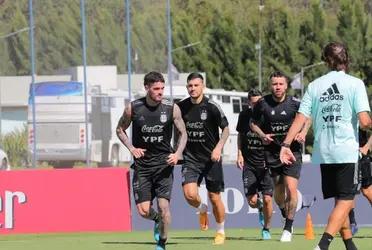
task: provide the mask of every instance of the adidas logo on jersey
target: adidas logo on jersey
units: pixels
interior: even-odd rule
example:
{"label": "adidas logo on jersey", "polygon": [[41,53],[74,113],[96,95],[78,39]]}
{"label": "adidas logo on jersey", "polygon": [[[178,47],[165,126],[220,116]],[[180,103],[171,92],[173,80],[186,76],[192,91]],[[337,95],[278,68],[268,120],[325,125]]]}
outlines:
{"label": "adidas logo on jersey", "polygon": [[320,102],[327,102],[333,100],[343,100],[343,95],[341,95],[337,87],[336,83],[334,83],[327,89],[328,90],[324,92],[320,98]]}

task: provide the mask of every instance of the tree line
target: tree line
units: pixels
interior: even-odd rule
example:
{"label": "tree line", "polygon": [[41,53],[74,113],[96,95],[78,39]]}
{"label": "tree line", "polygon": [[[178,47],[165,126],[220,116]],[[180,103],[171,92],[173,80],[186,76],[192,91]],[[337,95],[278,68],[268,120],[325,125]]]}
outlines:
{"label": "tree line", "polygon": [[[259,0],[171,0],[172,39],[173,49],[198,41],[197,45],[182,49],[173,52],[173,63],[181,72],[199,71],[206,72],[208,85],[215,88],[222,88],[230,90],[245,90],[258,85],[258,54],[257,45],[261,34],[263,88],[267,88],[267,77],[273,70],[280,70],[290,76],[299,72],[301,67],[314,64],[320,61],[322,47],[330,41],[342,41],[348,46],[352,59],[351,74],[361,78],[368,84],[372,82],[372,30],[371,23],[372,3],[368,0],[264,0],[264,8],[259,12]],[[36,68],[38,74],[51,74],[59,69],[82,64],[80,0],[34,0]],[[117,65],[120,73],[127,73],[126,22],[124,0],[86,0],[87,42],[87,60],[89,65]],[[134,72],[143,73],[152,70],[167,72],[167,33],[166,0],[131,0],[132,38],[132,67]],[[0,40],[0,75],[30,75],[29,40],[27,31]],[[8,34],[28,26],[28,0],[6,0],[0,2],[0,35]],[[310,69],[305,72],[306,82],[310,81],[326,71],[324,65]],[[371,85],[368,90],[372,93]]]}

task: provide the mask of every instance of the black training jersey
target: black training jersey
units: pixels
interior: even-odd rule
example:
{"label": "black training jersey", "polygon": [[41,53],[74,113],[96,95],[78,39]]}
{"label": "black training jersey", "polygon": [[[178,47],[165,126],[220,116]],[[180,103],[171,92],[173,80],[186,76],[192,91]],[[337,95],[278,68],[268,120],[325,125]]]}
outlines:
{"label": "black training jersey", "polygon": [[156,167],[161,167],[169,165],[166,163],[168,155],[173,152],[171,145],[172,132],[173,126],[173,103],[167,100],[163,100],[159,105],[153,107],[146,104],[146,97],[135,100],[131,103],[132,113],[132,143],[134,147],[146,149],[143,157],[134,160],[136,165],[141,168]]}
{"label": "black training jersey", "polygon": [[217,104],[204,96],[200,104],[193,104],[190,97],[178,103],[185,123],[188,137],[187,145],[184,151],[184,158],[186,161],[201,162],[209,162],[212,152],[219,140],[219,128],[223,129],[228,126],[228,122],[223,112]]}
{"label": "black training jersey", "polygon": [[241,149],[244,160],[249,167],[260,168],[264,168],[264,149],[261,138],[255,133],[251,130],[249,125],[253,111],[251,106],[249,108],[240,112],[236,129],[239,133],[240,140],[241,144]]}
{"label": "black training jersey", "polygon": [[[359,147],[362,147],[368,142],[369,138],[369,133],[367,131],[360,129],[359,130]],[[371,151],[370,150],[368,155],[370,155]]]}
{"label": "black training jersey", "polygon": [[[294,120],[300,105],[300,101],[296,98],[291,96],[287,96],[284,101],[279,103],[274,100],[272,94],[265,96],[258,101],[253,110],[252,120],[256,123],[261,123],[260,127],[262,131],[266,134],[274,134],[274,141],[269,144],[264,146],[265,150],[266,160],[278,160],[279,154],[281,148],[281,144],[284,140],[287,134],[290,127]],[[301,144],[295,141],[291,145],[291,150],[294,152],[301,152]]]}
{"label": "black training jersey", "polygon": [[362,147],[367,143],[369,138],[368,137],[368,132],[361,129],[359,129],[359,147]]}

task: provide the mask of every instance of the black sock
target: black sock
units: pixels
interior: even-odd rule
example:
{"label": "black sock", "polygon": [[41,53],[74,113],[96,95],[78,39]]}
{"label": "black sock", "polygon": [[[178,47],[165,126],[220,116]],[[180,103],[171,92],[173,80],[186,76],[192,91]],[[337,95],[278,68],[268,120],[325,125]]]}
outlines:
{"label": "black sock", "polygon": [[289,219],[287,218],[285,222],[284,230],[286,230],[292,233],[292,225],[294,220]]}
{"label": "black sock", "polygon": [[332,241],[334,237],[328,233],[326,232],[324,232],[321,239],[320,240],[318,245],[321,250],[328,250],[329,246]]}
{"label": "black sock", "polygon": [[285,208],[280,208],[281,214],[283,218],[286,218],[286,215]]}
{"label": "black sock", "polygon": [[165,243],[166,245],[167,238],[161,238],[161,236],[157,244],[163,247],[164,249],[165,247]]}
{"label": "black sock", "polygon": [[268,231],[269,233],[270,229],[269,228],[263,227],[263,229],[261,230]]}
{"label": "black sock", "polygon": [[357,248],[352,240],[352,238],[344,240],[343,239],[346,249],[347,250],[357,250]]}
{"label": "black sock", "polygon": [[160,217],[158,213],[152,208],[150,210],[149,216],[148,218],[158,223],[160,221]]}
{"label": "black sock", "polygon": [[355,216],[354,209],[351,209],[349,213],[349,218],[350,224],[356,224]]}

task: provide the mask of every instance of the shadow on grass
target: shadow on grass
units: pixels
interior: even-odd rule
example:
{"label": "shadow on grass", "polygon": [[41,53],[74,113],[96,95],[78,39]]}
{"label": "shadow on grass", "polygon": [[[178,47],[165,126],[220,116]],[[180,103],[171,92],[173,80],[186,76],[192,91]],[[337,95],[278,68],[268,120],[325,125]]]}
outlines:
{"label": "shadow on grass", "polygon": [[[170,238],[173,238],[171,239],[184,240],[204,240],[213,241],[214,239],[214,237],[208,237],[192,236],[194,237],[187,236],[181,237],[183,236],[175,236]],[[262,239],[258,239],[257,237],[233,237],[230,236],[226,237],[226,240],[239,241],[247,241],[245,240],[254,241],[262,241]]]}
{"label": "shadow on grass", "polygon": [[[153,242],[149,242],[133,241],[110,241],[106,242],[101,242],[102,244],[109,245],[140,245],[154,245],[157,243]],[[170,242],[166,244],[169,245],[176,245],[180,243],[178,243]]]}

